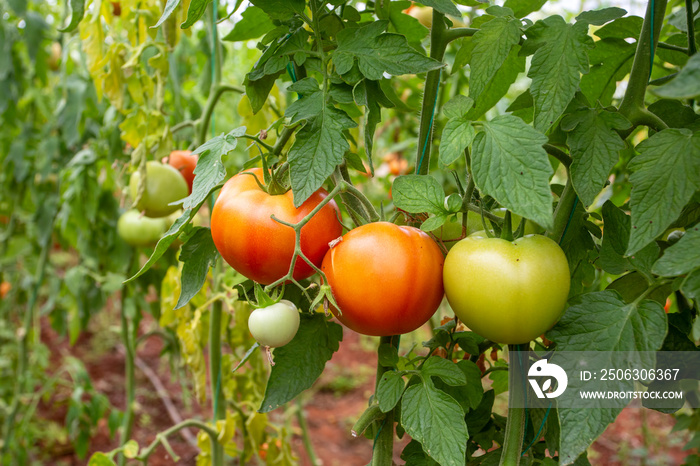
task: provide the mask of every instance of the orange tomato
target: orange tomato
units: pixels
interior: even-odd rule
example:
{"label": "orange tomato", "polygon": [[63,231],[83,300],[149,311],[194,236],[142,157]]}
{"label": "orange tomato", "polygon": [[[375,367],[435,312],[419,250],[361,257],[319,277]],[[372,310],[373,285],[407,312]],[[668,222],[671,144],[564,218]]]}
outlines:
{"label": "orange tomato", "polygon": [[322,267],[340,310],[333,310],[338,320],[351,329],[366,335],[387,336],[411,332],[427,322],[438,307],[443,297],[442,273],[444,258],[438,246],[427,234],[416,228],[408,226],[400,226],[387,222],[377,222],[364,225],[349,232],[325,256]]}
{"label": "orange tomato", "polygon": [[11,289],[11,285],[8,281],[3,281],[0,285],[0,298],[4,299]]}
{"label": "orange tomato", "polygon": [[[290,223],[297,223],[312,211],[329,194],[323,189],[319,189],[298,208],[294,207],[292,190],[280,195],[270,195],[259,187],[255,179],[263,183],[262,169],[256,168],[234,176],[224,185],[213,209],[211,220],[211,231],[215,246],[225,260],[237,271],[248,278],[262,284],[270,284],[286,275],[290,267],[295,245],[295,230],[273,220],[271,216]],[[332,199],[301,229],[301,249],[308,259],[319,267],[328,248],[328,243],[342,235],[342,226],[338,220],[338,206]],[[292,274],[298,280],[312,276],[315,271],[299,257]]]}
{"label": "orange tomato", "polygon": [[190,195],[192,191],[193,181],[195,176],[194,171],[196,167],[198,159],[198,155],[192,155],[191,151],[183,150],[171,151],[168,162],[181,173],[188,185]]}

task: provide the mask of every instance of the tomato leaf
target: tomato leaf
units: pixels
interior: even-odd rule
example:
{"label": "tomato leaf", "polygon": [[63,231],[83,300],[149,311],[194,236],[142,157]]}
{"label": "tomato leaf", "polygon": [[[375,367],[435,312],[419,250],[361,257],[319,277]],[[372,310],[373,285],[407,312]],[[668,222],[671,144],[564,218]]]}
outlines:
{"label": "tomato leaf", "polygon": [[411,2],[405,1],[392,1],[390,5],[390,12],[389,19],[396,32],[405,36],[411,45],[418,44],[425,38],[429,31],[429,29],[422,25],[419,20],[408,14],[404,14],[404,10],[411,6]]}
{"label": "tomato leaf", "polygon": [[440,140],[439,153],[441,163],[448,165],[454,162],[464,155],[464,151],[472,142],[475,136],[475,131],[469,119],[463,118],[453,118],[448,121],[442,131],[442,135]]}
{"label": "tomato leaf", "polygon": [[181,0],[167,0],[164,8],[163,13],[157,22],[152,28],[157,28],[163,24],[173,12],[178,5],[180,4]]}
{"label": "tomato leaf", "polygon": [[476,100],[474,108],[467,114],[467,118],[473,121],[480,117],[499,102],[506,94],[511,86],[515,81],[520,73],[525,71],[526,57],[520,55],[521,47],[518,45],[514,45],[506,59],[494,76],[486,85],[484,89]]}
{"label": "tomato leaf", "polygon": [[545,4],[547,0],[506,0],[504,7],[510,8],[513,12],[514,16],[518,18],[522,18],[528,15],[533,12],[538,10]]}
{"label": "tomato leaf", "polygon": [[116,464],[111,457],[104,453],[100,452],[96,452],[91,456],[87,466],[116,466]]}
{"label": "tomato leaf", "polygon": [[266,13],[260,8],[253,6],[248,6],[242,13],[242,19],[234,24],[233,28],[222,40],[231,42],[244,41],[257,38],[264,35],[275,27],[272,21]]}
{"label": "tomato leaf", "polygon": [[696,190],[700,189],[700,133],[695,134],[685,129],[666,129],[653,135],[638,145],[636,149],[640,154],[629,162],[628,166],[633,172],[630,178],[632,185],[630,204],[632,216],[632,227],[627,254],[634,254],[663,232],[680,214],[683,208],[690,200]]}
{"label": "tomato leaf", "polygon": [[259,411],[263,413],[271,411],[293,399],[303,391],[309,388],[322,373],[326,363],[339,348],[339,343],[342,339],[342,328],[339,324],[329,321],[321,314],[315,314],[311,316],[301,315],[301,324],[295,337],[290,343],[274,350],[274,364]]}
{"label": "tomato leaf", "polygon": [[368,157],[371,173],[374,174],[374,169],[372,155],[374,135],[377,124],[381,121],[381,107],[390,108],[396,107],[385,94],[380,85],[379,82],[365,79],[357,83],[353,89],[353,99],[359,105],[366,106],[364,134],[365,150]]}
{"label": "tomato leaf", "polygon": [[534,54],[528,75],[532,80],[530,91],[534,99],[535,109],[534,127],[546,132],[562,114],[578,89],[581,75],[588,72],[588,62],[587,49],[592,48],[593,40],[587,35],[588,23],[578,22],[573,25],[568,24],[559,16],[552,16],[536,23],[525,32],[528,38],[524,46],[524,50]]}
{"label": "tomato leaf", "polygon": [[194,173],[195,175],[192,192],[183,202],[183,208],[188,209],[200,204],[204,200],[206,200],[215,187],[223,181],[226,175],[226,171],[222,161],[223,157],[236,148],[238,142],[237,138],[245,135],[246,127],[238,127],[226,134],[222,134],[209,140],[197,148],[191,153],[194,155],[200,155]]}
{"label": "tomato leaf", "polygon": [[483,25],[473,37],[473,47],[470,64],[470,84],[469,89],[470,97],[476,100],[492,80],[509,55],[512,47],[518,44],[521,36],[520,21],[512,18],[498,17]]}
{"label": "tomato leaf", "polygon": [[425,377],[432,376],[438,377],[447,384],[453,386],[457,386],[466,384],[467,380],[466,376],[454,362],[437,356],[430,356],[421,366],[421,372]]}
{"label": "tomato leaf", "polygon": [[690,273],[684,280],[681,285],[681,290],[684,295],[689,299],[697,300],[700,299],[700,269],[696,269],[696,270]]}
{"label": "tomato leaf", "polygon": [[181,292],[177,303],[175,309],[178,309],[186,305],[199,291],[205,283],[210,267],[213,266],[219,254],[213,242],[210,228],[196,227],[187,241],[182,247],[178,260],[183,263],[181,278]]}
{"label": "tomato leaf", "polygon": [[191,0],[187,13],[187,17],[185,21],[181,26],[182,29],[186,29],[190,27],[203,16],[209,3],[212,1],[210,0]]}
{"label": "tomato leaf", "polygon": [[457,9],[452,0],[421,0],[420,4],[421,3],[426,6],[431,7],[441,13],[459,18],[462,18],[462,13]]}
{"label": "tomato leaf", "polygon": [[462,408],[456,400],[444,392],[436,388],[428,377],[423,382],[408,387],[403,395],[401,409],[401,422],[407,433],[414,439],[421,443],[423,451],[443,466],[461,466],[465,465],[466,443],[469,438]]}
{"label": "tomato leaf", "polygon": [[284,21],[289,19],[296,13],[303,13],[305,8],[305,0],[251,0],[251,3],[262,10],[269,15],[272,20],[279,20]]}
{"label": "tomato leaf", "polygon": [[630,44],[621,38],[606,38],[595,43],[595,48],[589,52],[590,71],[581,78],[580,87],[582,92],[591,103],[599,101],[605,106],[610,105],[616,88],[617,82],[625,78],[631,69],[636,48],[634,44]]}
{"label": "tomato leaf", "polygon": [[58,29],[58,31],[63,32],[70,32],[74,31],[82,20],[84,16],[85,12],[85,6],[86,0],[70,0],[69,4],[71,12],[71,18],[70,22],[66,27],[62,29]]}
{"label": "tomato leaf", "polygon": [[356,60],[362,75],[371,80],[379,80],[383,77],[385,72],[395,76],[407,74],[417,74],[440,68],[444,66],[441,62],[425,56],[410,46],[403,35],[384,33],[388,25],[387,21],[382,20],[370,23],[359,28],[347,28],[338,33],[337,37],[338,47],[333,54],[333,61],[337,72],[342,75],[350,71]]}
{"label": "tomato leaf", "polygon": [[552,170],[548,157],[542,146],[548,140],[544,135],[523,122],[520,118],[509,115],[501,115],[491,121],[482,123],[483,131],[479,132],[474,141],[472,151],[472,168],[476,185],[484,192],[514,213],[530,219],[547,228],[552,226],[552,198],[549,182]]}
{"label": "tomato leaf", "polygon": [[652,271],[657,275],[668,277],[682,275],[690,272],[700,266],[700,227],[697,225],[688,230],[682,238],[675,244],[665,250],[663,255],[654,265]]}
{"label": "tomato leaf", "polygon": [[376,395],[379,406],[382,412],[386,413],[392,410],[396,405],[400,399],[405,389],[405,384],[402,372],[388,371],[383,374],[378,385]]}
{"label": "tomato leaf", "polygon": [[580,199],[586,206],[590,205],[603,187],[608,177],[610,171],[618,160],[620,151],[625,148],[625,143],[616,131],[629,128],[631,124],[625,117],[618,113],[604,110],[585,109],[566,116],[562,121],[561,126],[563,130],[568,132],[567,139],[571,152],[572,162],[570,169],[573,185]]}
{"label": "tomato leaf", "polygon": [[350,147],[342,131],[358,126],[345,112],[327,103],[322,106],[319,114],[305,124],[303,128],[297,132],[295,141],[289,152],[290,176],[292,188],[294,195],[294,205],[298,207],[323,185],[325,181],[333,172],[336,166],[342,162],[344,154]]}
{"label": "tomato leaf", "polygon": [[[589,293],[574,298],[558,324],[546,336],[556,342],[558,351],[594,351],[609,352],[626,351],[631,355],[658,350],[663,343],[667,330],[667,320],[663,308],[657,301],[644,300],[638,304],[626,304],[615,290]],[[561,426],[560,455],[562,463],[568,464],[576,460],[616,417],[624,405],[617,408],[560,408],[558,412]],[[570,378],[568,390],[575,389],[583,382]],[[653,361],[645,361],[643,367],[653,367]],[[619,367],[611,364],[607,367]],[[630,383],[625,380],[619,383]]]}
{"label": "tomato leaf", "polygon": [[466,383],[454,386],[443,384],[440,381],[436,381],[436,387],[442,390],[459,402],[462,407],[466,412],[471,409],[476,409],[481,402],[484,392],[481,379],[481,372],[477,365],[471,361],[467,360],[461,360],[455,365],[461,370],[464,375]]}
{"label": "tomato leaf", "polygon": [[616,19],[624,16],[627,12],[626,10],[616,7],[610,7],[597,10],[587,11],[583,12],[576,17],[576,21],[580,21],[597,26],[601,26]]}
{"label": "tomato leaf", "polygon": [[437,214],[449,214],[444,206],[445,193],[440,183],[433,176],[411,175],[405,175],[396,178],[393,183],[392,190],[392,194],[396,207],[410,213],[420,213],[427,212]]}
{"label": "tomato leaf", "polygon": [[424,453],[423,449],[420,443],[415,440],[411,440],[401,453],[401,459],[405,461],[407,466],[441,466],[436,462]]}
{"label": "tomato leaf", "polygon": [[668,83],[654,90],[654,93],[662,97],[680,99],[691,99],[700,96],[700,54],[694,54],[680,72]]}

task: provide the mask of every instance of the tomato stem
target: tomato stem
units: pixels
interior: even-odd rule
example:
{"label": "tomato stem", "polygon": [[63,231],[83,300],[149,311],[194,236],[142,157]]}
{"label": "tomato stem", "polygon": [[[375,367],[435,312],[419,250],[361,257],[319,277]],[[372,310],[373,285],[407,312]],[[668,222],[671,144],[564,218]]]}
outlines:
{"label": "tomato stem", "polygon": [[193,419],[189,419],[175,425],[164,431],[156,435],[155,439],[149,446],[142,450],[140,454],[136,459],[140,461],[144,464],[147,464],[148,459],[159,445],[164,443],[169,436],[183,429],[190,427],[195,427],[205,432],[210,438],[213,444],[218,444],[217,438],[218,434],[217,430],[211,426],[201,421]]}
{"label": "tomato stem", "polygon": [[[135,397],[135,375],[134,371],[135,353],[134,333],[132,323],[127,315],[126,307],[129,296],[129,292],[130,284],[125,284],[122,289],[121,307],[120,311],[121,331],[122,342],[125,348],[125,405],[124,416],[120,428],[120,446],[122,446],[130,439],[133,425],[133,421]],[[133,251],[127,270],[127,276],[130,276],[134,271],[134,267],[138,267],[138,252]],[[125,464],[126,458],[120,452],[118,460],[118,464],[121,466]]]}
{"label": "tomato stem", "polygon": [[574,209],[577,196],[569,176],[554,213],[554,227],[546,233],[548,237],[560,244],[562,240],[573,209]]}
{"label": "tomato stem", "polygon": [[[393,462],[394,414],[394,410],[390,410],[386,415],[385,419],[381,422],[379,431],[375,439],[371,466],[392,466]],[[378,348],[385,344],[390,345],[398,349],[400,336],[381,336]],[[380,362],[378,356],[375,388],[375,392],[384,373],[393,370],[393,367],[383,366]]]}
{"label": "tomato stem", "polygon": [[[514,407],[517,406],[524,406],[525,402],[525,389],[523,375],[527,354],[527,350],[523,351],[520,345],[509,345],[509,404],[504,443],[500,460],[499,466],[518,466],[520,463],[521,453],[525,431],[526,411],[524,407]],[[527,345],[521,345],[527,348]]]}
{"label": "tomato stem", "polygon": [[649,0],[641,32],[638,41],[634,60],[627,88],[619,108],[619,112],[628,118],[634,126],[646,125],[658,130],[668,128],[664,122],[646,109],[644,101],[647,86],[651,72],[653,56],[652,51],[656,46],[666,10],[667,0]]}

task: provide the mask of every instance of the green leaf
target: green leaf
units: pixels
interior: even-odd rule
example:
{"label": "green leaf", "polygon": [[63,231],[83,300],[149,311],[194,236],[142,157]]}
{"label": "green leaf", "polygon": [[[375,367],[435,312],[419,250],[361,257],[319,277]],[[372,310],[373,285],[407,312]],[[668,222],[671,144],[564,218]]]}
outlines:
{"label": "green leaf", "polygon": [[[304,96],[301,98],[293,102],[285,111],[285,117],[290,119],[289,125],[294,125],[300,121],[313,119],[319,115],[323,109],[323,94],[317,87],[315,91],[308,90],[304,92]],[[306,78],[302,81],[312,81],[318,84],[314,78]]]}
{"label": "green leaf", "polygon": [[398,349],[394,346],[390,344],[386,343],[380,345],[378,349],[378,362],[384,367],[395,367],[399,360]]}
{"label": "green leaf", "polygon": [[382,412],[386,413],[392,410],[396,405],[404,392],[405,384],[401,372],[389,371],[383,374],[379,382],[376,395],[379,406]]}
{"label": "green leaf", "polygon": [[391,10],[390,12],[389,19],[398,34],[404,35],[411,44],[419,44],[426,37],[429,32],[429,29],[422,25],[419,20],[402,12],[411,6],[411,2],[405,1],[392,1],[390,5]]}
{"label": "green leaf", "polygon": [[548,157],[542,146],[548,141],[545,136],[526,124],[519,118],[509,115],[501,115],[488,122],[483,122],[483,130],[477,134],[472,147],[472,168],[476,184],[480,190],[494,198],[499,203],[514,213],[533,220],[546,228],[550,228],[552,224],[552,198],[549,182],[552,170]]}
{"label": "green leaf", "polygon": [[370,166],[370,170],[373,174],[374,168],[372,158],[373,145],[374,135],[376,127],[381,120],[381,106],[391,108],[395,106],[386,96],[378,82],[364,79],[358,82],[353,89],[353,99],[359,105],[365,106],[367,110],[365,120],[364,134],[365,150],[367,154]]}
{"label": "green leaf", "polygon": [[303,13],[306,5],[304,0],[251,0],[250,3],[259,8],[269,15],[272,20],[277,20],[284,21],[289,19],[296,13]]}
{"label": "green leaf", "polygon": [[590,71],[581,78],[580,89],[590,102],[600,101],[604,106],[610,105],[618,82],[624,79],[631,69],[636,48],[634,44],[630,44],[621,38],[606,38],[595,43],[595,48],[588,53],[591,66]]}
{"label": "green leaf", "polygon": [[568,132],[567,141],[571,151],[572,161],[570,169],[573,185],[581,201],[587,206],[591,205],[595,198],[604,186],[609,174],[619,157],[619,152],[625,148],[625,143],[616,131],[627,129],[632,125],[622,114],[601,110],[585,109],[566,116],[561,123],[562,129]]}
{"label": "green leaf", "polygon": [[519,74],[525,71],[526,57],[520,55],[521,46],[517,45],[512,47],[510,53],[503,64],[498,70],[492,80],[489,82],[476,100],[475,105],[467,114],[467,118],[473,121],[478,119],[487,111],[495,106],[506,94],[517,78]]}
{"label": "green leaf", "polygon": [[244,84],[253,112],[256,113],[260,111],[264,105],[271,90],[274,85],[276,80],[283,72],[281,71],[271,75],[264,75],[258,79],[255,80],[251,80],[250,76],[252,72],[247,75],[245,79]]}
{"label": "green leaf", "polygon": [[255,6],[251,6],[242,11],[242,19],[235,24],[233,28],[222,40],[231,42],[244,41],[257,38],[262,36],[274,28],[274,24],[263,10]]}
{"label": "green leaf", "polygon": [[163,24],[177,7],[180,3],[181,0],[167,0],[164,8],[163,13],[157,23],[150,28],[157,28]]}
{"label": "green leaf", "polygon": [[606,272],[617,275],[629,270],[637,270],[650,277],[652,264],[657,260],[660,250],[656,243],[651,243],[629,259],[624,256],[627,249],[631,226],[631,218],[609,200],[603,206],[602,210],[605,228],[602,245],[600,251],[600,265]]}
{"label": "green leaf", "polygon": [[464,155],[464,151],[472,142],[476,134],[474,129],[469,120],[465,118],[458,118],[454,119],[450,119],[442,130],[442,134],[440,139],[439,154],[441,163],[448,165],[453,163]]}
{"label": "green leaf", "polygon": [[123,448],[124,456],[130,459],[137,458],[139,451],[139,447],[138,443],[134,440],[129,440],[124,444]]}
{"label": "green leaf", "polygon": [[405,466],[441,466],[436,462],[424,453],[423,449],[420,443],[415,440],[411,440],[401,453],[401,459],[405,461]]}
{"label": "green leaf", "polygon": [[437,356],[430,356],[421,366],[421,373],[426,377],[438,377],[445,383],[451,386],[459,386],[467,383],[467,379],[464,373],[454,362]]}
{"label": "green leaf", "polygon": [[640,34],[643,23],[643,18],[636,16],[629,16],[617,19],[610,23],[595,31],[594,34],[601,39],[613,38],[624,39],[633,39],[637,40]]}
{"label": "green leaf", "polygon": [[183,202],[183,209],[189,209],[199,205],[206,200],[215,187],[223,181],[226,175],[226,170],[221,159],[237,147],[237,138],[245,135],[246,127],[239,127],[234,129],[227,134],[222,134],[209,140],[194,150],[192,155],[200,155],[194,173],[195,175],[192,192]]}
{"label": "green leaf", "polygon": [[476,364],[469,360],[462,360],[457,363],[457,367],[461,370],[465,377],[466,383],[458,386],[444,386],[437,384],[435,385],[458,401],[465,411],[476,409],[481,402],[484,393],[481,379],[482,373]]}
{"label": "green leaf", "polygon": [[669,277],[681,275],[688,273],[700,266],[700,227],[697,226],[690,228],[678,242],[665,250],[663,255],[654,265],[652,269],[653,273],[660,276]]}
{"label": "green leaf", "polygon": [[666,84],[653,90],[654,93],[662,97],[678,99],[691,99],[700,96],[700,54],[697,53],[690,57],[684,68],[680,71],[676,77]]}
{"label": "green leaf", "polygon": [[470,97],[476,100],[492,80],[510,53],[513,46],[518,44],[521,36],[519,20],[502,17],[497,17],[483,25],[473,37],[473,47],[470,64],[470,78],[469,87]]}
{"label": "green leaf", "polygon": [[91,457],[88,463],[88,466],[116,466],[116,464],[107,454],[100,452],[95,452]]}
{"label": "green leaf", "polygon": [[624,16],[627,12],[626,10],[616,7],[609,7],[598,10],[586,11],[579,14],[576,18],[577,21],[581,21],[596,26],[601,26],[609,22]]}
{"label": "green leaf", "polygon": [[300,327],[293,340],[286,345],[274,350],[274,358],[275,364],[272,368],[263,399],[259,412],[269,412],[290,401],[303,391],[309,388],[322,373],[326,363],[339,348],[339,343],[342,339],[342,328],[339,324],[327,321],[324,315],[318,313],[311,316],[302,313]]}
{"label": "green leaf", "polygon": [[66,27],[62,29],[58,29],[58,31],[63,32],[70,32],[74,31],[82,20],[84,16],[85,12],[85,6],[86,0],[70,0],[69,4],[71,12],[71,18],[70,22]]}
{"label": "green leaf", "polygon": [[474,105],[474,101],[469,97],[463,96],[465,95],[458,94],[451,99],[443,106],[442,110],[445,115],[450,119],[461,118],[465,116]]}
{"label": "green leaf", "polygon": [[645,246],[664,231],[680,214],[682,209],[690,200],[696,190],[700,189],[700,133],[694,135],[691,131],[684,129],[666,129],[653,135],[648,139],[640,143],[635,149],[640,153],[629,162],[628,166],[633,172],[630,178],[632,185],[630,204],[632,215],[632,229],[627,254],[632,255]]}
{"label": "green leaf", "polygon": [[588,64],[587,49],[593,47],[593,40],[587,35],[588,25],[582,22],[569,25],[559,16],[553,16],[537,22],[526,31],[528,38],[525,44],[525,51],[535,50],[528,75],[532,80],[530,91],[533,97],[535,110],[534,127],[542,131],[547,131],[561,115],[572,99],[579,85],[582,73],[588,73]]}
{"label": "green leaf", "polygon": [[466,444],[469,437],[462,408],[452,397],[434,387],[432,382],[428,380],[421,383],[413,385],[407,388],[402,399],[401,412],[401,422],[407,433],[414,439],[421,443],[424,452],[443,466],[465,466]]}
{"label": "green leaf", "polygon": [[461,18],[462,14],[457,8],[451,0],[422,0],[419,2],[426,6],[431,7],[441,13],[459,18]]}
{"label": "green leaf", "polygon": [[504,4],[505,7],[510,8],[513,12],[515,17],[522,18],[526,16],[535,11],[540,10],[547,0],[507,0]]}
{"label": "green leaf", "polygon": [[405,37],[397,34],[383,33],[389,22],[382,20],[357,28],[346,28],[337,35],[338,47],[333,54],[333,60],[337,72],[342,75],[350,71],[356,60],[361,73],[367,78],[373,80],[378,80],[382,78],[385,72],[395,76],[407,74],[417,74],[440,68],[444,65],[438,61],[421,54],[409,45]]}
{"label": "green leaf", "polygon": [[697,269],[688,275],[685,279],[681,285],[681,290],[684,295],[689,299],[696,300],[700,299],[700,269]]}
{"label": "green leaf", "polygon": [[[582,295],[574,299],[558,324],[546,336],[556,342],[558,351],[602,351],[607,352],[626,351],[632,353],[658,350],[663,343],[667,328],[667,320],[662,306],[657,302],[645,300],[638,304],[625,304],[618,292],[606,290]],[[558,412],[561,426],[560,451],[561,462],[566,465],[574,462],[617,416],[623,408],[559,408]],[[571,386],[575,385],[577,381],[571,380]]]}
{"label": "green leaf", "polygon": [[687,128],[692,130],[694,127],[698,127],[698,122],[700,119],[700,115],[696,114],[690,107],[677,100],[665,99],[661,99],[648,106],[648,110],[660,117],[670,128]]}
{"label": "green leaf", "polygon": [[203,16],[209,3],[212,1],[210,0],[191,0],[188,10],[187,17],[185,21],[181,26],[182,29],[186,29],[190,27]]}
{"label": "green leaf", "polygon": [[297,208],[324,184],[325,180],[333,173],[336,166],[342,162],[345,152],[349,150],[349,145],[342,131],[358,126],[345,112],[326,103],[322,108],[321,112],[296,133],[296,139],[289,152],[290,174],[292,188],[294,195],[294,203]]}
{"label": "green leaf", "polygon": [[447,214],[444,205],[445,193],[440,183],[433,176],[411,175],[405,175],[396,178],[393,183],[392,194],[395,206],[409,213],[420,213],[427,212],[437,214]]}
{"label": "green leaf", "polygon": [[213,242],[210,228],[197,227],[187,241],[182,247],[178,260],[184,263],[181,275],[181,292],[175,309],[178,309],[186,305],[200,290],[206,280],[210,267],[213,266],[219,254]]}
{"label": "green leaf", "polygon": [[435,215],[430,217],[423,222],[420,227],[422,231],[428,232],[433,231],[441,227],[448,219],[448,215],[444,214]]}

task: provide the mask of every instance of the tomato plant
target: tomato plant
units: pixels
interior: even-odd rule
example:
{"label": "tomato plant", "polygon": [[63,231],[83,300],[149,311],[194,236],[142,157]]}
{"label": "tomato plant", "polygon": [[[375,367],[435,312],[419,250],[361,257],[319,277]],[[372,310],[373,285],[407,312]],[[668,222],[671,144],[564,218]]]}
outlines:
{"label": "tomato plant", "polygon": [[338,243],[326,253],[322,267],[338,306],[333,312],[344,325],[360,333],[378,336],[399,335],[413,331],[428,321],[435,312],[443,297],[442,270],[444,257],[434,240],[418,229],[408,226],[399,226],[385,222],[376,222],[359,227],[344,235]]}
{"label": "tomato plant", "polygon": [[[379,466],[394,462],[394,436],[411,436],[400,456],[408,465],[521,464],[588,464],[590,447],[628,403],[570,407],[536,395],[525,368],[570,353],[630,354],[623,370],[641,362],[659,370],[658,350],[677,358],[697,352],[700,341],[700,215],[699,10],[693,0],[658,0],[577,11],[568,2],[443,0],[410,1],[304,0],[146,0],[43,2],[32,0],[0,1],[0,285],[0,462],[12,465],[55,462],[54,451],[74,451],[78,462],[91,452],[90,439],[107,426],[114,438],[108,452],[93,452],[93,464],[149,463],[155,452],[175,453],[168,437],[197,428],[198,438],[187,440],[201,466],[237,463],[295,465],[290,421],[284,415],[295,413],[310,463],[316,463],[300,394],[312,387],[351,329],[374,335],[377,346],[375,392],[353,431],[372,439],[366,461]],[[140,344],[158,338],[171,367],[180,402],[174,406],[210,406],[185,421],[176,417],[148,444],[139,444],[146,423],[134,423],[144,389],[137,390]],[[655,409],[677,424],[662,453],[681,458],[680,445],[689,439],[687,464],[698,463],[698,385],[692,377],[670,383],[684,398],[630,405],[635,409]],[[260,308],[282,298],[296,305],[297,335],[273,352],[268,366],[252,337]],[[87,339],[112,348],[123,372],[123,394],[103,393],[93,361],[64,356],[63,347],[76,354]],[[70,398],[65,424],[44,428],[46,400]],[[136,229],[142,221],[154,225],[169,216],[167,230]],[[576,393],[581,381],[570,375],[570,392]],[[621,393],[639,388],[620,380]]]}
{"label": "tomato plant", "polygon": [[[295,231],[277,220],[295,223],[301,220],[323,201],[328,193],[324,190],[318,190],[298,208],[294,206],[292,191],[275,195],[264,191],[259,184],[263,181],[262,169],[254,169],[232,177],[222,189],[213,210],[211,223],[213,241],[222,257],[241,274],[259,283],[270,284],[286,275],[295,252]],[[300,248],[303,254],[318,268],[328,248],[328,243],[341,235],[342,227],[337,218],[339,214],[336,203],[332,201],[322,207],[301,230]],[[294,269],[293,279],[298,280],[311,276],[315,270],[302,260],[297,259]]]}
{"label": "tomato plant", "polygon": [[510,242],[499,238],[466,238],[457,243],[447,255],[443,272],[446,296],[457,317],[476,333],[494,342],[511,344],[526,343],[543,334],[555,324],[564,309],[569,292],[570,274],[566,257],[560,247],[549,238],[539,235],[531,235]]}
{"label": "tomato plant", "polygon": [[129,188],[132,199],[136,201],[134,206],[138,211],[142,211],[146,216],[155,218],[164,217],[178,210],[179,206],[169,204],[187,197],[187,183],[178,170],[169,165],[154,161],[146,163],[146,174],[142,193],[141,189],[141,182],[142,176],[140,171],[133,172],[130,179]]}

